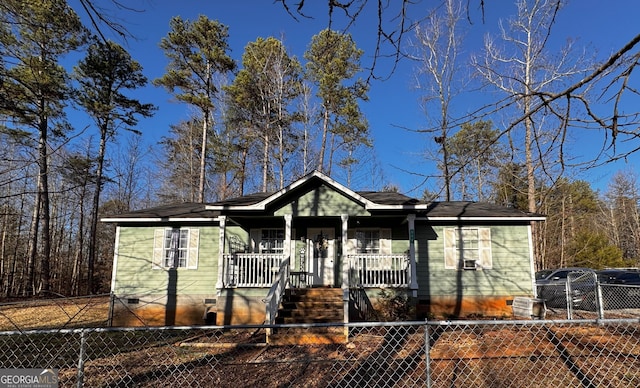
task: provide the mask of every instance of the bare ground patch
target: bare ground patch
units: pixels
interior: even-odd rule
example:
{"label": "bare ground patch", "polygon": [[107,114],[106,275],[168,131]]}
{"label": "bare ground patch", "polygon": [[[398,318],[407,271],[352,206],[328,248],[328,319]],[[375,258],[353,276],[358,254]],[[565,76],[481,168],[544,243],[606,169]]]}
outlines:
{"label": "bare ground patch", "polygon": [[86,297],[55,299],[45,299],[15,302],[0,304],[0,331],[43,329],[53,329],[87,327],[103,327],[107,326],[109,314],[109,296],[97,296],[95,297]]}
{"label": "bare ground patch", "polygon": [[[556,387],[560,386],[637,387],[640,383],[640,330],[639,324],[601,325],[559,324],[545,322],[528,325],[501,325],[488,323],[450,327],[431,327],[427,368],[424,326],[398,327],[365,327],[352,330],[349,344],[267,346],[263,329],[239,330],[157,330],[90,332],[87,337],[87,355],[84,371],[85,386],[187,387],[255,387],[395,386],[400,387],[425,386],[428,373],[434,386],[461,387]],[[0,330],[17,330],[106,326],[109,312],[109,297],[94,297],[7,304],[0,306]],[[13,352],[2,357],[5,367],[22,356],[18,349],[33,346],[34,351],[25,352],[25,357],[35,359],[38,364],[60,369],[61,386],[76,386],[78,372],[78,336],[63,337],[52,333],[46,338],[15,334],[4,348]],[[557,311],[546,318],[563,319],[563,311]],[[51,352],[51,361],[39,353],[43,348]],[[592,313],[578,312],[579,318],[590,319]]]}

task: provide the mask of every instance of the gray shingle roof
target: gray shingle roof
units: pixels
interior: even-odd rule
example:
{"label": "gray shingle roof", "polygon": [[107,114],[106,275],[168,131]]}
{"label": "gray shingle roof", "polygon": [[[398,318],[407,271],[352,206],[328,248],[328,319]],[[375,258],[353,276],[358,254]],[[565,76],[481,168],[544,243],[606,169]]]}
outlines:
{"label": "gray shingle roof", "polygon": [[533,213],[525,212],[512,207],[508,207],[489,203],[462,201],[451,201],[447,202],[432,202],[426,212],[426,216],[432,218],[436,217],[445,218],[516,218],[543,217],[542,215]]}
{"label": "gray shingle roof", "polygon": [[205,208],[206,204],[200,203],[176,203],[152,208],[139,210],[107,217],[103,220],[108,220],[113,218],[124,219],[153,219],[168,220],[169,218],[192,219],[196,219],[200,218],[207,219],[217,217],[220,213],[216,211],[206,210]]}
{"label": "gray shingle roof", "polygon": [[414,198],[409,197],[403,194],[398,193],[394,192],[381,192],[365,191],[361,191],[356,193],[370,201],[378,204],[385,205],[414,205],[424,203]]}
{"label": "gray shingle roof", "polygon": [[409,212],[417,213],[419,217],[436,218],[465,218],[482,219],[515,218],[525,219],[530,218],[543,219],[541,215],[521,211],[514,208],[485,203],[458,201],[428,203],[396,192],[352,191],[319,172],[314,172],[297,181],[287,188],[275,193],[260,192],[209,204],[215,206],[216,210],[207,209],[208,204],[194,203],[179,203],[126,213],[111,217],[103,218],[107,222],[116,222],[120,220],[131,220],[150,221],[176,219],[208,220],[217,217],[229,207],[242,212],[245,206],[254,211],[259,211],[260,207],[251,207],[265,201],[272,196],[274,201],[287,201],[291,198],[304,194],[310,188],[325,184],[354,197],[358,200],[364,199],[378,206],[377,210],[402,214]]}

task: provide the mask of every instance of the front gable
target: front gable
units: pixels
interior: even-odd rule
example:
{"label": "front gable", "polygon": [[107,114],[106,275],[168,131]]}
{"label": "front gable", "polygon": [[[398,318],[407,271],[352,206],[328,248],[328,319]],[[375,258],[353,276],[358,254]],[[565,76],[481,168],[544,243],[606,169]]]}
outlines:
{"label": "front gable", "polygon": [[365,209],[363,204],[350,197],[344,195],[323,184],[310,190],[299,196],[288,199],[285,204],[278,207],[274,210],[274,215],[279,216],[286,214],[291,214],[295,217],[302,216],[322,217],[329,216],[339,216],[342,214],[347,214],[351,216],[368,216],[371,214]]}
{"label": "front gable", "polygon": [[357,216],[369,216],[374,212],[391,212],[397,214],[404,214],[427,210],[429,205],[397,193],[356,192],[337,182],[320,172],[314,171],[288,186],[274,193],[260,193],[222,201],[205,206],[206,211],[218,211],[222,215],[234,215],[247,214],[268,216],[289,214],[303,216],[335,216],[345,214]]}

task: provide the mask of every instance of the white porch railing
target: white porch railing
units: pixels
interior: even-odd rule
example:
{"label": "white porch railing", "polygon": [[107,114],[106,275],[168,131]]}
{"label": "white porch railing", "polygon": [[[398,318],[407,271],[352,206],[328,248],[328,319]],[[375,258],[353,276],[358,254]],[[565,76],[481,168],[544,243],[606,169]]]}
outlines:
{"label": "white porch railing", "polygon": [[270,287],[273,285],[281,265],[285,258],[283,254],[236,253],[236,254],[223,254],[224,266],[224,287]]}
{"label": "white porch railing", "polygon": [[349,263],[350,281],[352,285],[367,287],[407,287],[409,284],[409,259],[408,255],[402,254],[394,254],[390,255],[378,254],[357,254],[346,256]]}

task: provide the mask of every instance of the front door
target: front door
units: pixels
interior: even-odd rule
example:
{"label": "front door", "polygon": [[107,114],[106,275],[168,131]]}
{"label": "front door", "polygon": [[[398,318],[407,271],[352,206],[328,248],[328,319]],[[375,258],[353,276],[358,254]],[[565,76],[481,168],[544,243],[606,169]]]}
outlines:
{"label": "front door", "polygon": [[334,265],[335,251],[335,234],[333,228],[309,228],[307,231],[307,252],[309,252],[308,261],[312,278],[312,285],[321,286],[333,286],[335,283],[335,269]]}

